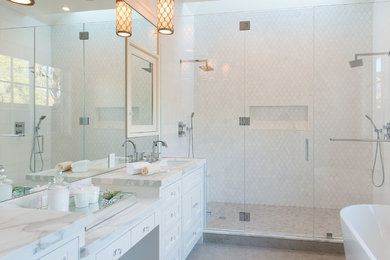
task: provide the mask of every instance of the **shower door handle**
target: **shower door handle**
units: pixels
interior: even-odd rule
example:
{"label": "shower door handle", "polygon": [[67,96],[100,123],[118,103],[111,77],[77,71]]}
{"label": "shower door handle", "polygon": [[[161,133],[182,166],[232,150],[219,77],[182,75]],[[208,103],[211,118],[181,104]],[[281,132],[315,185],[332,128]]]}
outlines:
{"label": "shower door handle", "polygon": [[307,137],[305,140],[305,160],[308,161],[309,161],[309,141]]}

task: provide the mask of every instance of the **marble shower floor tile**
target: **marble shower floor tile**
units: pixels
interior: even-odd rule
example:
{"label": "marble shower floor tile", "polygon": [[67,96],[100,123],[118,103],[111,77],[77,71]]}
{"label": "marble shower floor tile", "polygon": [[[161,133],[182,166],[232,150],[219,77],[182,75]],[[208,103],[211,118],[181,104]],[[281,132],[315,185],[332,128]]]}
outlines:
{"label": "marble shower floor tile", "polygon": [[343,255],[331,254],[327,254],[311,252],[307,252],[291,250],[285,250],[264,248],[254,247],[247,247],[222,244],[206,243],[201,245],[197,245],[196,247],[189,256],[186,260],[203,260],[207,259],[218,260],[231,260],[235,259],[250,260],[345,260],[345,257]]}
{"label": "marble shower floor tile", "polygon": [[[210,229],[238,231],[259,234],[284,234],[296,236],[315,237],[325,238],[327,233],[333,233],[333,238],[341,238],[342,236],[339,215],[339,209],[328,209],[301,207],[277,206],[269,206],[249,204],[249,205],[230,203],[208,202],[207,211],[212,213],[207,219],[207,228]],[[251,216],[250,222],[243,222],[239,221],[239,212],[243,211],[250,212]]]}

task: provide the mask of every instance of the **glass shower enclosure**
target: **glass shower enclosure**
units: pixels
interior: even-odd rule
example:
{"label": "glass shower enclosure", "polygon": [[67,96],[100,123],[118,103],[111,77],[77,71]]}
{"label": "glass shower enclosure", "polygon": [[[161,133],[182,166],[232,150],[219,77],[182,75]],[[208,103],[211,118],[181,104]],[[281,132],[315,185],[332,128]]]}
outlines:
{"label": "glass shower enclosure", "polygon": [[[378,30],[386,24],[384,12],[390,8],[390,3],[340,5],[257,12],[194,16],[194,56],[208,58],[209,64],[216,69],[212,72],[195,71],[194,103],[195,121],[195,155],[207,159],[207,229],[242,233],[261,234],[294,237],[342,239],[338,210],[348,205],[366,203],[385,203],[382,198],[383,188],[373,188],[371,174],[375,142],[332,142],[330,138],[374,139],[374,131],[365,114],[374,118],[378,125],[385,124],[389,116],[383,114],[388,105],[386,99],[389,92],[388,77],[389,56],[364,57],[364,66],[352,69],[348,63],[358,53],[385,51],[388,33]],[[250,21],[250,30],[238,30],[241,21]],[[380,166],[376,168],[373,178],[381,178]]]}

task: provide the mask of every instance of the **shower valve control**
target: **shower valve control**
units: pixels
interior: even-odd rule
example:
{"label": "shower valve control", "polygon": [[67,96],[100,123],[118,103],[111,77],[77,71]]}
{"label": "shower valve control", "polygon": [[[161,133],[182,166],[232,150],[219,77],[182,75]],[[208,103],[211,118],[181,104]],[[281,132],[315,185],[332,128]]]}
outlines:
{"label": "shower valve control", "polygon": [[390,122],[386,124],[383,128],[385,131],[384,137],[387,141],[388,140],[390,139]]}
{"label": "shower valve control", "polygon": [[15,122],[15,135],[21,135],[19,136],[25,135],[25,122]]}
{"label": "shower valve control", "polygon": [[178,137],[184,137],[186,134],[186,130],[185,132],[186,127],[186,123],[185,125],[181,120],[179,123],[178,121]]}

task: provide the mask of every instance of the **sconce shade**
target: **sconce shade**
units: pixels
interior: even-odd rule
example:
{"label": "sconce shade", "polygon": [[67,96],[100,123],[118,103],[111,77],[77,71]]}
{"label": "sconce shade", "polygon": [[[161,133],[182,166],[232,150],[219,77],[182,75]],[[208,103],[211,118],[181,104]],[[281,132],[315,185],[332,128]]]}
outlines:
{"label": "sconce shade", "polygon": [[9,2],[16,4],[27,6],[31,6],[35,4],[35,1],[33,0],[6,0]]}
{"label": "sconce shade", "polygon": [[121,37],[130,37],[132,34],[132,10],[130,6],[123,0],[116,0],[116,34]]}
{"label": "sconce shade", "polygon": [[169,35],[174,33],[174,0],[158,0],[158,24],[157,29],[158,27],[158,32],[162,34]]}

